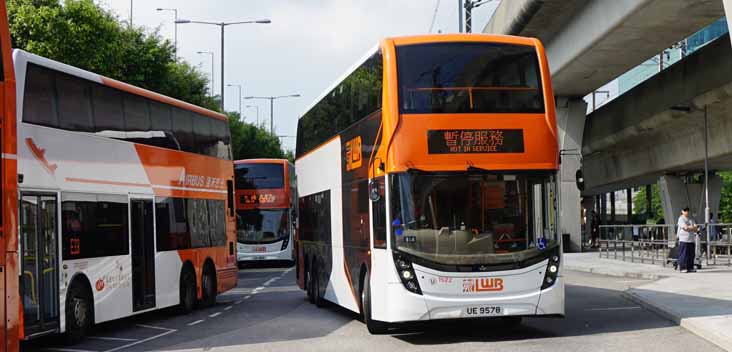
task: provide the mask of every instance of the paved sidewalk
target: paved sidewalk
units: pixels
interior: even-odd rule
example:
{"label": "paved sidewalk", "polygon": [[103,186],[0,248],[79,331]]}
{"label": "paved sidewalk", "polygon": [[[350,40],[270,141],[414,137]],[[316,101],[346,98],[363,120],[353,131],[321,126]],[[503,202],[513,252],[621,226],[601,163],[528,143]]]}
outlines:
{"label": "paved sidewalk", "polygon": [[646,285],[628,289],[625,295],[643,306],[677,323],[690,331],[727,350],[732,352],[732,267],[723,266],[707,267],[695,273],[682,273],[673,270],[670,266],[665,268],[659,265],[632,263],[600,258],[598,253],[570,253],[564,255],[564,269],[613,276],[657,280]]}

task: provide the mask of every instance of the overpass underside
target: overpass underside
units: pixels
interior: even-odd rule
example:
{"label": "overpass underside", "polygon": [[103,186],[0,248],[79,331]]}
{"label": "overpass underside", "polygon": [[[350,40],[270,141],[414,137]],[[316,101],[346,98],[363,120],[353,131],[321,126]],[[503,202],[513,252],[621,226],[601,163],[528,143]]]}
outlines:
{"label": "overpass underside", "polygon": [[729,36],[723,36],[587,116],[582,143],[582,168],[586,185],[583,195],[592,195],[657,182],[661,175],[691,173],[703,170],[705,150],[704,125],[704,111],[706,107],[709,134],[708,149],[711,170],[732,169],[732,121],[729,117],[732,110],[732,52]]}

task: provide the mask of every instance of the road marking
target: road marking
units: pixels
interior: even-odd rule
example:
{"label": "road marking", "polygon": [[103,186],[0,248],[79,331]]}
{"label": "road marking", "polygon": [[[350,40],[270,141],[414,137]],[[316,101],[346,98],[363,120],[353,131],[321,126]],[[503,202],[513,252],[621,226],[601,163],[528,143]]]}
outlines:
{"label": "road marking", "polygon": [[229,310],[233,308],[233,306],[229,306],[223,309],[226,310],[224,311]]}
{"label": "road marking", "polygon": [[626,310],[641,309],[641,307],[639,306],[633,306],[629,307],[617,307],[603,308],[599,308],[585,309],[585,311],[609,311],[622,310]]}
{"label": "road marking", "polygon": [[243,302],[243,300],[239,300],[234,303],[236,305],[237,305]]}
{"label": "road marking", "polygon": [[59,348],[58,348],[46,348],[45,350],[51,351],[66,352],[98,352],[96,351],[85,350],[79,349]]}
{"label": "road marking", "polygon": [[220,315],[221,313],[222,312],[219,312],[209,315],[210,318],[213,318]]}
{"label": "road marking", "polygon": [[278,277],[274,277],[276,278],[272,278],[264,283],[263,286],[263,287],[267,287],[268,286],[279,279]]}
{"label": "road marking", "polygon": [[171,329],[139,324],[137,324],[138,327],[142,327],[151,329],[164,330],[166,331],[162,333],[142,340],[141,340],[125,345],[112,349],[103,352],[113,352],[131,347],[137,345],[153,340],[178,331],[175,329]]}
{"label": "road marking", "polygon": [[123,341],[130,342],[137,341],[137,339],[122,338],[112,337],[94,336],[90,336],[86,338],[93,339],[103,340],[118,341]]}
{"label": "road marking", "polygon": [[625,280],[623,281],[617,281],[617,283],[625,283],[642,282],[646,282],[649,280]]}
{"label": "road marking", "polygon": [[247,295],[249,296],[244,297],[244,299],[248,299],[251,298],[251,295]]}
{"label": "road marking", "polygon": [[204,320],[199,320],[186,324],[189,326],[193,326],[198,324],[204,322]]}
{"label": "road marking", "polygon": [[252,291],[257,291],[261,290],[265,288],[264,286],[260,286],[256,288]]}

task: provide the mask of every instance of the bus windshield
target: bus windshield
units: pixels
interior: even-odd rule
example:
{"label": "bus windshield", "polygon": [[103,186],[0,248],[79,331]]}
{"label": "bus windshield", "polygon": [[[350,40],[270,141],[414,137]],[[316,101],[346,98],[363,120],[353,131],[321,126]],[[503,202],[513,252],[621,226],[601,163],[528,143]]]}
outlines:
{"label": "bus windshield", "polygon": [[392,248],[439,264],[452,265],[500,264],[515,262],[533,257],[546,247],[556,245],[555,179],[550,173],[509,175],[505,174],[469,173],[401,173],[391,175],[391,205]]}
{"label": "bus windshield", "polygon": [[276,189],[284,187],[284,165],[280,163],[254,163],[250,164],[239,164],[235,166],[236,188],[240,190],[269,189]]}
{"label": "bus windshield", "polygon": [[534,46],[485,43],[451,42],[400,46],[396,48],[398,73],[400,109],[401,114],[468,113],[544,113],[544,105],[537,50]]}
{"label": "bus windshield", "polygon": [[283,240],[288,234],[288,209],[278,209],[272,210],[257,209],[253,210],[237,210],[237,238],[239,243],[246,244],[265,244],[272,243]]}

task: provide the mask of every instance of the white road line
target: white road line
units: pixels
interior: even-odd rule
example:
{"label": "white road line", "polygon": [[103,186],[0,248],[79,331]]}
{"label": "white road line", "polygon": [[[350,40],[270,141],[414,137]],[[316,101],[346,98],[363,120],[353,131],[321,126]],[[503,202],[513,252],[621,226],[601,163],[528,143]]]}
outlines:
{"label": "white road line", "polygon": [[233,307],[234,306],[229,306],[224,308],[225,311],[228,310],[232,309]]}
{"label": "white road line", "polygon": [[85,350],[79,349],[61,348],[46,348],[45,350],[51,351],[66,352],[98,352],[96,351]]}
{"label": "white road line", "polygon": [[89,336],[86,338],[93,339],[104,340],[117,341],[121,341],[132,342],[137,341],[137,339],[121,338],[113,337],[93,336]]}
{"label": "white road line", "polygon": [[248,299],[251,298],[251,295],[247,295],[249,296],[244,297],[244,299]]}
{"label": "white road line", "polygon": [[265,288],[264,286],[260,286],[256,288],[255,287],[254,291],[258,291],[263,289]]}
{"label": "white road line", "polygon": [[633,306],[629,307],[617,307],[603,308],[599,308],[585,309],[585,311],[609,311],[622,310],[626,310],[641,309],[641,307],[639,306]]}
{"label": "white road line", "polygon": [[266,287],[273,283],[273,282],[277,281],[278,278],[276,277],[274,278],[273,278],[267,281],[262,285],[265,287]]}
{"label": "white road line", "polygon": [[204,322],[204,320],[199,320],[186,324],[189,326],[193,326],[198,324]]}
{"label": "white road line", "polygon": [[240,301],[237,301],[233,304],[237,305],[243,302],[243,300],[238,300]]}
{"label": "white road line", "polygon": [[144,343],[170,334],[178,331],[174,329],[169,329],[165,328],[139,324],[136,326],[140,327],[151,328],[149,329],[168,330],[160,334],[122,346],[112,349],[103,352],[113,352]]}
{"label": "white road line", "polygon": [[220,315],[221,314],[223,313],[220,312],[215,313],[208,316],[211,318],[213,318]]}

